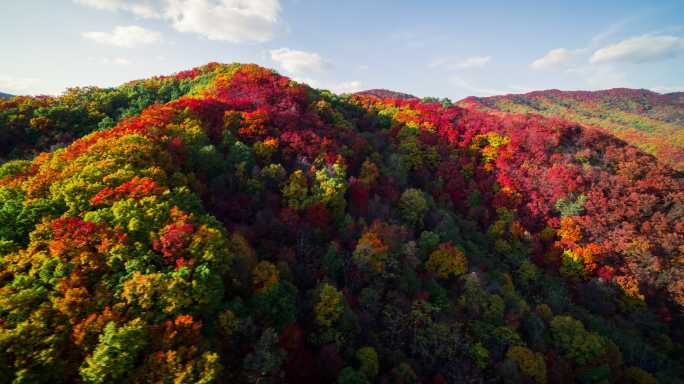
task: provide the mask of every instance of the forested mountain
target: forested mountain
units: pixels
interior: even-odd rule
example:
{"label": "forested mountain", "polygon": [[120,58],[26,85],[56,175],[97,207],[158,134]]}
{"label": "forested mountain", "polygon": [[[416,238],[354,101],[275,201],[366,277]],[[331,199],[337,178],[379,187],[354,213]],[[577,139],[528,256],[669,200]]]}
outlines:
{"label": "forested mountain", "polygon": [[[137,81],[112,89],[75,89],[58,98],[16,98],[0,103],[1,154],[10,160],[0,165],[0,383],[122,382],[139,383],[456,383],[467,382],[556,383],[679,383],[684,375],[684,180],[677,170],[604,130],[557,117],[493,111],[482,99],[470,99],[460,105],[373,93],[340,96],[300,84],[257,65],[211,64],[175,75]],[[674,100],[672,106],[652,112],[652,122],[675,118],[683,113]],[[604,110],[609,116],[630,105]]]}
{"label": "forested mountain", "polygon": [[411,99],[418,99],[414,96],[409,94],[393,91],[385,89],[371,89],[369,90],[361,91],[356,93],[356,95],[363,96],[373,96],[382,99],[402,99],[406,100]]}
{"label": "forested mountain", "polygon": [[89,87],[68,89],[63,95],[57,97],[45,96],[32,97],[19,96],[9,100],[0,100],[0,160],[30,158],[41,152],[67,145],[77,138],[96,130],[104,130],[112,127],[122,119],[137,115],[148,106],[157,103],[164,103],[175,100],[184,95],[190,95],[200,92],[220,72],[233,70],[232,66],[207,65],[201,68],[180,72],[171,76],[160,76],[148,79],[132,81],[117,88],[107,88]]}
{"label": "forested mountain", "polygon": [[13,95],[1,92],[0,93],[0,99],[8,99],[13,97]]}
{"label": "forested mountain", "polygon": [[561,91],[557,90],[537,91],[520,95],[509,95],[480,98],[472,97],[462,100],[458,105],[477,108],[487,111],[497,111],[519,113],[535,113],[547,116],[558,117],[590,126],[602,128],[619,138],[681,171],[684,170],[684,93],[661,94],[646,90],[617,88],[608,90],[591,92],[587,91]]}

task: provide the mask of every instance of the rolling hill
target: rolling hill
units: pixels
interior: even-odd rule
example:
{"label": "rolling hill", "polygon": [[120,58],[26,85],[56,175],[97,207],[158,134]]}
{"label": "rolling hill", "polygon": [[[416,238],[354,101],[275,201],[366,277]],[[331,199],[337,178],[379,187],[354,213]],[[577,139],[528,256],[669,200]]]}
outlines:
{"label": "rolling hill", "polygon": [[417,99],[417,97],[406,93],[398,92],[385,89],[371,89],[369,90],[361,91],[356,93],[356,95],[365,96],[371,96],[376,97],[382,99],[400,99],[404,100]]}
{"label": "rolling hill", "polygon": [[0,93],[0,99],[9,99],[13,97],[13,95],[1,92]]}
{"label": "rolling hill", "polygon": [[476,97],[466,98],[458,103],[462,106],[478,108],[487,111],[496,111],[518,113],[533,113],[562,118],[589,126],[602,128],[608,132],[679,170],[684,170],[684,93],[661,94],[646,90],[641,90],[620,88],[601,91],[561,91],[557,90],[537,91],[525,94],[497,96],[480,98]]}
{"label": "rolling hill", "polygon": [[[680,172],[604,129],[541,113],[504,113],[489,99],[468,99],[459,106],[382,91],[342,96],[312,88],[254,64],[210,64],[177,74],[136,81],[112,89],[78,88],[56,98],[16,98],[0,103],[0,151],[7,160],[0,164],[0,383],[150,383],[445,383],[468,382],[558,383],[680,383],[684,374],[684,180]],[[679,117],[677,96],[667,96],[671,106],[644,113],[656,132]],[[604,108],[607,117],[635,107],[629,104]]]}

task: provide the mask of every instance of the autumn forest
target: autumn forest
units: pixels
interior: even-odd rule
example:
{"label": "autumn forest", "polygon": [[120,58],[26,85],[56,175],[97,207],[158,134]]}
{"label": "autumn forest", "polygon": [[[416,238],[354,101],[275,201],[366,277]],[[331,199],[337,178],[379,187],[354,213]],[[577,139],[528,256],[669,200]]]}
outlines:
{"label": "autumn forest", "polygon": [[684,368],[684,95],[622,89],[597,92],[550,91],[462,100],[423,98],[382,90],[340,95],[313,88],[254,64],[209,64],[183,72],[134,81],[112,88],[72,88],[60,96],[18,96],[0,100],[0,383],[517,383],[682,383]]}

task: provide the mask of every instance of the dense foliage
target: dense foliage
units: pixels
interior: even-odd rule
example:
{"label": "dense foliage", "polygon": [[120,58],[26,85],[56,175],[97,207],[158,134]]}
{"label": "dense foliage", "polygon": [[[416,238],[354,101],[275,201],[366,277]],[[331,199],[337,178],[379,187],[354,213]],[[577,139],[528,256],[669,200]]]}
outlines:
{"label": "dense foliage", "polygon": [[0,161],[34,157],[38,152],[50,150],[65,146],[77,138],[94,131],[109,129],[122,119],[138,115],[145,108],[156,103],[165,103],[185,95],[197,94],[218,75],[234,71],[236,66],[219,66],[210,64],[206,66],[178,73],[172,76],[163,76],[142,80],[133,81],[116,88],[105,88],[89,87],[68,89],[63,95],[57,97],[45,96],[30,97],[26,96],[4,97],[0,93]]}
{"label": "dense foliage", "polygon": [[660,94],[646,90],[622,89],[612,89],[597,92],[577,91],[566,92],[555,90],[537,91],[521,95],[509,95],[480,98],[472,97],[463,100],[458,104],[465,107],[474,107],[488,111],[498,111],[518,113],[532,113],[561,118],[587,125],[604,129],[619,138],[679,170],[684,172],[684,93]]}
{"label": "dense foliage", "polygon": [[[256,65],[210,65],[175,76],[144,81],[192,85],[172,97],[128,113],[115,108],[112,126],[102,127],[60,149],[0,165],[0,383],[121,382],[220,383],[408,383],[525,382],[531,383],[678,382],[684,375],[683,322],[684,187],[681,175],[634,148],[597,130],[538,115],[498,115],[452,105],[446,100],[390,99],[373,95],[337,95],[309,88]],[[52,117],[51,123],[74,137],[92,129]],[[96,109],[105,105],[85,98]]]}

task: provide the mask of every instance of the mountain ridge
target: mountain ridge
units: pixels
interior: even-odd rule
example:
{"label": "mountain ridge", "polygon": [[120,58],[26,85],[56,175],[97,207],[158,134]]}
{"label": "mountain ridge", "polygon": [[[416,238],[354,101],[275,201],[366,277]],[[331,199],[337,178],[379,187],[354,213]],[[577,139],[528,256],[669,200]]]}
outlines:
{"label": "mountain ridge", "polygon": [[536,113],[541,115],[557,117],[604,130],[654,156],[678,170],[684,170],[684,99],[681,92],[662,94],[643,89],[616,88],[600,91],[565,91],[555,90],[535,91],[523,94],[513,94],[485,97],[468,97],[456,103],[464,107],[506,113]]}
{"label": "mountain ridge", "polygon": [[371,89],[367,90],[360,91],[355,93],[355,95],[366,96],[372,96],[377,97],[381,99],[400,99],[405,100],[414,99],[418,99],[418,97],[406,93],[385,89]]}
{"label": "mountain ridge", "polygon": [[484,98],[510,96],[528,96],[538,94],[578,95],[599,95],[630,94],[633,96],[643,95],[662,96],[669,96],[671,95],[678,96],[684,93],[684,91],[666,92],[659,92],[644,88],[614,87],[616,88],[610,88],[594,90],[563,90],[556,88],[551,88],[518,93],[508,93],[490,96],[468,96],[462,99],[475,98]]}

